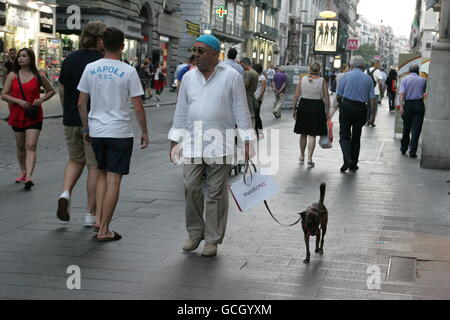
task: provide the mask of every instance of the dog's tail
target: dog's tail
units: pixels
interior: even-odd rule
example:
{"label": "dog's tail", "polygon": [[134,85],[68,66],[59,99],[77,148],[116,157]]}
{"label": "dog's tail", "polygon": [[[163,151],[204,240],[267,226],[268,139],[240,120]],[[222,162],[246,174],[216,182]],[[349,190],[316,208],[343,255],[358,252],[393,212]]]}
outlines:
{"label": "dog's tail", "polygon": [[320,198],[319,203],[323,205],[324,201],[326,188],[326,184],[325,183],[321,183],[320,188]]}

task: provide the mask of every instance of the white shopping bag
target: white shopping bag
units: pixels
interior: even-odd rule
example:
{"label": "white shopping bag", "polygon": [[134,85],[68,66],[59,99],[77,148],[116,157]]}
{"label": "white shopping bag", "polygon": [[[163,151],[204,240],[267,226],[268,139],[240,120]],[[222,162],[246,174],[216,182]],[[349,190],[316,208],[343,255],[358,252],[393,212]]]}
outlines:
{"label": "white shopping bag", "polygon": [[272,176],[266,175],[262,175],[258,172],[254,172],[251,176],[247,174],[245,181],[241,180],[241,179],[229,185],[229,188],[236,203],[240,211],[244,212],[249,210],[278,193],[278,187]]}

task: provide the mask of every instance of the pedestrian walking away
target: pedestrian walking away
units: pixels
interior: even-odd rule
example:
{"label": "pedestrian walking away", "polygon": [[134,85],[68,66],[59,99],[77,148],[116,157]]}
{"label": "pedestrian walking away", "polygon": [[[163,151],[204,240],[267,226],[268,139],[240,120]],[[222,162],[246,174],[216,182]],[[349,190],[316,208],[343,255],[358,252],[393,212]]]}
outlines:
{"label": "pedestrian walking away", "polygon": [[[185,75],[179,92],[173,124],[168,136],[171,143],[169,158],[175,163],[182,148],[184,158],[183,175],[186,203],[186,226],[189,238],[183,247],[183,251],[193,251],[198,247],[201,241],[205,238],[205,245],[202,252],[203,256],[211,257],[217,255],[217,245],[222,244],[225,234],[228,212],[228,187],[227,183],[231,168],[231,160],[234,155],[234,134],[227,139],[227,132],[238,126],[241,140],[245,142],[245,158],[249,159],[254,152],[251,142],[256,139],[247,102],[244,80],[240,74],[226,64],[219,62],[220,46],[218,39],[210,35],[204,35],[196,39],[192,50],[195,55],[197,69],[193,70]],[[196,137],[207,137],[213,134],[215,139],[205,141],[198,145]],[[203,192],[204,184],[207,188],[205,196]],[[206,172],[206,180],[201,179]],[[220,137],[215,136],[220,133]]]}
{"label": "pedestrian walking away", "polygon": [[280,119],[281,117],[281,113],[282,107],[284,104],[286,98],[286,94],[287,76],[284,72],[284,71],[281,67],[276,69],[276,73],[274,77],[273,84],[272,84],[275,97],[274,109],[273,113],[275,117],[275,118]]}
{"label": "pedestrian walking away", "polygon": [[263,132],[263,127],[262,120],[260,114],[264,96],[267,86],[267,82],[266,78],[263,73],[263,68],[261,64],[255,64],[254,63],[253,68],[258,74],[259,75],[258,80],[257,89],[256,87],[255,95],[257,102],[257,106],[258,106],[255,110],[255,128],[258,140],[264,137]]}
{"label": "pedestrian walking away", "polygon": [[[124,47],[124,33],[117,28],[109,27],[104,32],[102,37],[105,50],[105,57],[87,65],[82,75],[78,88],[80,92],[78,106],[83,128],[84,138],[91,142],[98,165],[99,172],[96,190],[96,199],[97,219],[100,223],[96,239],[101,242],[121,240],[122,236],[115,232],[110,230],[110,223],[118,200],[122,176],[129,173],[130,163],[133,147],[133,131],[128,103],[130,97],[134,108],[135,114],[141,130],[140,144],[142,149],[148,147],[149,141],[145,112],[141,98],[143,91],[136,69],[120,61],[122,51]],[[90,97],[91,107],[88,115],[87,105]]]}
{"label": "pedestrian walking away", "polygon": [[[36,163],[36,152],[39,136],[42,129],[43,121],[43,114],[42,103],[50,99],[56,93],[45,75],[39,73],[36,67],[36,58],[33,50],[26,48],[22,48],[18,53],[14,62],[14,71],[8,74],[2,93],[2,99],[11,105],[8,123],[12,128],[14,132],[16,142],[18,162],[21,169],[21,173],[15,181],[17,183],[24,183],[25,190],[30,190],[33,185],[32,176]],[[41,86],[45,89],[45,95],[41,98],[40,93]]]}
{"label": "pedestrian walking away", "polygon": [[[316,136],[328,136],[327,121],[329,115],[330,103],[328,89],[328,85],[325,80],[320,76],[321,70],[321,64],[317,62],[312,62],[309,68],[309,74],[301,79],[297,85],[293,100],[293,116],[296,121],[294,131],[295,133],[300,134],[300,164],[304,165],[305,159],[305,149],[308,144],[308,167],[312,169],[315,165],[312,159],[316,144]],[[298,105],[296,104],[300,96],[300,101]]]}
{"label": "pedestrian walking away", "polygon": [[425,112],[425,105],[423,100],[427,87],[427,80],[419,76],[419,66],[416,64],[412,64],[409,69],[410,74],[401,81],[399,95],[400,93],[400,112],[404,123],[403,130],[403,136],[401,142],[401,151],[404,156],[409,149],[410,158],[417,158],[418,143],[422,128]]}
{"label": "pedestrian walking away", "polygon": [[84,28],[80,40],[81,49],[73,52],[66,57],[62,65],[59,77],[59,92],[61,103],[63,107],[63,121],[65,138],[69,155],[69,160],[66,165],[64,173],[63,187],[63,191],[58,200],[57,217],[63,221],[70,221],[70,207],[72,191],[86,166],[87,166],[87,207],[84,219],[84,225],[87,227],[100,227],[100,220],[96,221],[96,188],[98,175],[97,162],[91,146],[83,139],[82,124],[78,110],[79,91],[76,89],[87,64],[92,63],[104,57],[101,52],[104,48],[102,38],[101,38],[106,27],[105,23],[98,21],[91,21]]}
{"label": "pedestrian walking away", "polygon": [[243,78],[244,76],[244,70],[242,66],[238,63],[237,64],[236,60],[238,53],[236,49],[234,48],[230,48],[227,54],[227,59],[224,60],[224,63],[229,66],[236,70]]}
{"label": "pedestrian walking away", "polygon": [[383,83],[384,83],[383,77],[380,68],[380,60],[374,60],[371,67],[367,71],[366,69],[366,74],[372,79],[374,87],[374,94],[378,103],[374,107],[369,105],[367,106],[368,110],[367,117],[367,125],[371,127],[376,127],[375,121],[378,110],[378,104],[381,104],[381,100],[384,93]]}
{"label": "pedestrian walking away", "polygon": [[344,164],[341,168],[341,172],[345,172],[349,169],[354,172],[359,169],[358,165],[360,149],[360,141],[362,129],[366,121],[367,113],[367,102],[373,107],[377,104],[374,93],[374,88],[372,79],[361,70],[364,66],[364,59],[360,56],[353,56],[350,61],[351,71],[345,74],[339,82],[337,92],[339,106],[340,112],[339,116],[340,128],[340,144],[343,155]]}
{"label": "pedestrian walking away", "polygon": [[246,89],[247,101],[253,124],[253,128],[255,128],[255,115],[256,111],[259,107],[258,102],[255,96],[255,92],[258,86],[258,82],[259,76],[257,72],[252,68],[251,62],[249,58],[243,58],[241,61],[242,66],[245,70],[244,83]]}
{"label": "pedestrian walking away", "polygon": [[[343,64],[340,69],[340,72],[337,74],[335,82],[336,90],[338,86],[340,81],[342,78],[350,69],[349,65],[345,64]],[[330,98],[330,105],[331,103],[330,110],[330,114],[329,118],[331,121],[336,111],[338,110],[339,106],[337,95],[334,95],[332,100],[332,102]]]}
{"label": "pedestrian walking away", "polygon": [[267,91],[272,91],[272,85],[273,79],[275,75],[275,70],[273,66],[269,66],[271,67],[266,71],[267,79]]}
{"label": "pedestrian walking away", "polygon": [[388,99],[389,97],[389,108],[390,112],[394,111],[395,109],[396,96],[397,88],[397,73],[395,69],[391,69],[385,83],[386,84]]}

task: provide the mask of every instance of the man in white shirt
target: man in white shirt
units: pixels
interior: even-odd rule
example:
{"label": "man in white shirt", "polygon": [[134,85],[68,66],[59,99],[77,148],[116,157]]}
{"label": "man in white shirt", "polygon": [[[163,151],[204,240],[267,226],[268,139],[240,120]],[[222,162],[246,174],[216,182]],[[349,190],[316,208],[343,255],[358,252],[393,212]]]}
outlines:
{"label": "man in white shirt", "polygon": [[[145,112],[141,98],[144,92],[136,69],[120,61],[122,51],[124,47],[124,33],[116,28],[110,27],[105,30],[102,38],[105,49],[105,58],[87,65],[77,88],[80,92],[78,107],[83,127],[83,132],[86,140],[90,142],[94,151],[98,165],[99,173],[96,191],[97,205],[100,223],[96,240],[103,242],[121,240],[121,235],[108,229],[113,215],[118,199],[122,176],[129,173],[130,162],[133,146],[133,133],[128,102],[131,97],[139,125],[141,129],[141,148],[147,148],[149,141]],[[87,104],[89,98],[91,108],[88,115]]]}
{"label": "man in white shirt", "polygon": [[273,66],[269,66],[271,67],[266,71],[267,79],[267,85],[268,91],[271,91],[272,89],[272,85],[273,79],[276,73]]}
{"label": "man in white shirt", "polygon": [[[380,70],[380,61],[375,60],[372,62],[372,66],[365,72],[371,77],[372,81],[373,79],[375,96],[378,104],[381,104],[381,98],[384,92],[383,82],[384,83],[382,74]],[[377,104],[374,110],[370,110],[370,106],[368,106],[369,110],[368,115],[368,125],[372,127],[376,127],[375,122],[378,108]]]}
{"label": "man in white shirt", "polygon": [[[228,211],[228,190],[227,182],[231,168],[231,159],[234,154],[234,130],[237,123],[241,139],[245,142],[245,156],[248,160],[254,152],[250,142],[256,138],[252,125],[243,79],[241,75],[223,63],[219,63],[220,43],[213,35],[203,35],[197,39],[192,49],[197,67],[184,75],[180,89],[173,124],[168,136],[171,141],[170,159],[175,163],[181,149],[178,144],[182,144],[183,155],[185,158],[183,172],[186,202],[186,224],[189,237],[183,248],[184,251],[193,251],[198,247],[201,240],[205,239],[205,245],[201,255],[210,257],[217,255],[217,245],[222,243],[225,233]],[[203,194],[203,182],[207,187],[206,203]],[[206,172],[206,180],[201,179]]]}

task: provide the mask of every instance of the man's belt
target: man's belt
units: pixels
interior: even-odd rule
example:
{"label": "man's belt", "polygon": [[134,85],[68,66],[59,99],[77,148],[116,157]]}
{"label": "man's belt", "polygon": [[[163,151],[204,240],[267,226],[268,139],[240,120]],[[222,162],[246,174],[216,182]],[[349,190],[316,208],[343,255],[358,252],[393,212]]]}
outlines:
{"label": "man's belt", "polygon": [[364,104],[365,106],[366,102],[357,101],[346,98],[343,98],[343,102],[346,101],[350,102],[351,103],[360,104]]}

